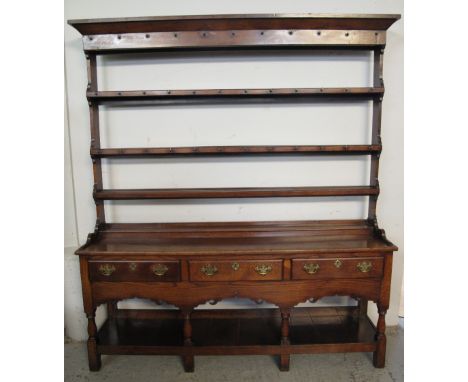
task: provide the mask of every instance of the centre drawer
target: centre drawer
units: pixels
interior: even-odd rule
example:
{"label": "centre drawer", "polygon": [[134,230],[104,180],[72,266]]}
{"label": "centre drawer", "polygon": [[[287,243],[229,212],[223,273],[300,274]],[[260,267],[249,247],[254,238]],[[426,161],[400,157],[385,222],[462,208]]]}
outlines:
{"label": "centre drawer", "polygon": [[383,258],[366,257],[346,258],[337,257],[324,259],[319,258],[303,259],[292,259],[292,279],[299,280],[315,279],[334,278],[377,278],[382,276],[383,272]]}
{"label": "centre drawer", "polygon": [[89,261],[89,272],[91,281],[148,281],[152,282],[167,281],[179,281],[180,277],[180,267],[178,261]]}
{"label": "centre drawer", "polygon": [[282,260],[237,260],[207,261],[195,260],[189,262],[190,281],[231,281],[252,280],[256,281],[267,280],[282,280]]}

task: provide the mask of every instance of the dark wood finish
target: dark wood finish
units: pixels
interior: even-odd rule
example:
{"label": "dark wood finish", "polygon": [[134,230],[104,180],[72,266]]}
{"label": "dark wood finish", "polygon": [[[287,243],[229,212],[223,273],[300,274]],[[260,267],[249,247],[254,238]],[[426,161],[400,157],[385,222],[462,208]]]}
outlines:
{"label": "dark wood finish", "polygon": [[301,145],[275,146],[271,146],[207,146],[185,147],[136,148],[107,148],[95,149],[91,148],[90,153],[93,158],[117,158],[140,157],[174,157],[197,156],[211,156],[258,155],[266,155],[270,154],[274,155],[281,154],[289,155],[293,154],[310,155],[369,155],[381,153],[381,145],[375,145]]}
{"label": "dark wood finish", "polygon": [[[89,103],[91,138],[91,149],[100,149],[100,140],[99,117],[99,107],[95,104]],[[92,54],[88,54],[86,57],[87,63],[87,69],[88,81],[87,90],[98,92],[97,73],[97,68],[96,55]],[[93,158],[92,161],[93,165],[94,189],[103,189],[101,158]],[[97,216],[96,225],[98,225],[105,222],[105,211],[103,201],[96,201],[96,214]]]}
{"label": "dark wood finish", "polygon": [[202,49],[225,49],[240,48],[245,49],[254,48],[259,49],[332,47],[337,48],[352,48],[384,46],[386,42],[386,30],[401,17],[397,15],[332,15],[290,14],[278,15],[227,15],[168,17],[156,17],[90,20],[70,20],[69,24],[76,28],[83,36],[84,51],[102,53],[143,50]]}
{"label": "dark wood finish", "polygon": [[330,30],[312,29],[282,30],[251,30],[245,31],[241,30],[221,31],[185,31],[149,33],[127,33],[116,36],[111,34],[91,35],[83,39],[84,51],[101,54],[112,53],[124,53],[130,51],[165,51],[180,50],[187,51],[196,49],[213,50],[245,50],[254,48],[261,49],[316,49],[320,48],[361,49],[386,45],[386,32],[372,30]]}
{"label": "dark wood finish", "polygon": [[176,104],[185,104],[189,103],[194,104],[204,103],[217,104],[221,103],[284,102],[296,102],[307,101],[311,99],[330,98],[340,99],[345,98],[367,99],[378,98],[382,96],[384,92],[384,87],[351,87],[349,88],[282,88],[260,89],[201,89],[179,90],[149,90],[115,91],[88,91],[87,96],[88,100],[93,103],[99,103],[116,102],[123,103],[136,102],[140,104],[147,101],[153,104],[161,104],[165,105]]}
{"label": "dark wood finish", "polygon": [[362,278],[360,279],[338,279],[331,281],[327,279],[309,280],[267,281],[207,282],[184,282],[176,283],[172,286],[164,282],[157,283],[141,282],[93,282],[93,299],[97,305],[104,303],[109,300],[121,300],[131,298],[136,296],[154,301],[163,301],[180,308],[181,310],[189,309],[210,301],[218,301],[229,298],[238,297],[248,298],[254,301],[260,300],[275,304],[281,308],[289,308],[306,301],[335,295],[364,297],[378,303],[381,290],[381,280],[370,278]]}
{"label": "dark wood finish", "polygon": [[[281,309],[281,345],[286,346],[290,345],[290,336],[289,338],[290,330],[290,313],[291,309]],[[290,354],[287,352],[282,352],[280,355],[280,363],[279,365],[280,371],[289,371],[290,363]]]}
{"label": "dark wood finish", "polygon": [[[334,259],[323,259],[319,258],[297,259],[292,259],[292,279],[298,280],[317,279],[354,278],[381,278],[383,271],[383,257],[375,258],[369,257],[345,258],[338,256]],[[358,268],[358,264],[370,264],[370,269],[364,272]],[[315,271],[314,266],[318,266]],[[311,273],[306,270],[309,269]]]}
{"label": "dark wood finish", "polygon": [[[195,260],[189,261],[190,277],[190,281],[239,281],[246,280],[269,281],[282,279],[282,260],[266,260],[262,259],[258,260],[240,260],[235,258],[228,260],[217,260],[203,261]],[[216,272],[213,274],[203,272],[208,268]]]}
{"label": "dark wood finish", "polygon": [[[91,281],[107,281],[111,282],[122,281],[148,281],[152,282],[171,281],[179,281],[180,277],[179,265],[179,261],[159,261],[155,262],[139,261],[89,261],[89,271]],[[107,268],[111,271],[104,272]]]}
{"label": "dark wood finish", "polygon": [[139,17],[69,20],[68,23],[78,30],[83,35],[108,34],[177,31],[233,30],[278,29],[332,29],[345,30],[349,29],[364,30],[386,30],[396,21],[400,19],[400,15],[392,14],[360,14],[247,14],[237,15],[206,15]]}
{"label": "dark wood finish", "polygon": [[92,295],[93,294],[91,284],[89,278],[89,272],[88,261],[84,258],[80,257],[80,272],[82,280],[82,289],[84,310],[87,318],[87,330],[88,334],[87,347],[89,369],[92,371],[98,371],[101,366],[101,355],[98,351],[97,347],[98,341],[97,328],[95,320],[96,306],[94,303]]}
{"label": "dark wood finish", "polygon": [[221,253],[225,256],[244,256],[264,255],[270,258],[290,259],[320,254],[334,260],[338,256],[348,258],[353,257],[374,256],[394,251],[396,247],[374,232],[374,228],[369,222],[360,220],[349,221],[268,222],[208,223],[109,224],[102,226],[97,235],[86,245],[76,252],[81,256],[89,256],[96,260],[115,261],[150,260],[147,255],[157,255],[161,261],[170,260],[175,256],[206,258],[216,257]]}
{"label": "dark wood finish", "polygon": [[[99,331],[100,344],[99,349],[102,354],[163,354],[174,355],[178,354],[199,355],[236,354],[267,354],[276,355],[281,353],[292,354],[327,352],[373,351],[377,347],[374,339],[375,329],[367,317],[356,317],[354,308],[341,309],[317,308],[293,308],[288,318],[288,312],[283,310],[283,317],[277,309],[231,310],[227,313],[219,310],[212,311],[198,310],[191,315],[192,337],[193,344],[189,347],[184,346],[182,331],[184,319],[175,311],[147,311],[139,310],[121,314],[116,320],[106,321]],[[289,331],[289,343],[280,341],[283,324],[285,333]],[[220,333],[223,337],[220,343]]]}
{"label": "dark wood finish", "polygon": [[[96,218],[95,230],[76,253],[79,255],[84,307],[88,322],[88,360],[90,370],[97,371],[101,366],[101,354],[168,354],[181,356],[185,372],[194,371],[194,355],[235,354],[268,354],[278,356],[280,370],[289,370],[290,354],[364,351],[373,353],[374,367],[385,366],[385,315],[389,305],[393,251],[399,249],[390,242],[377,224],[376,207],[379,192],[378,171],[381,149],[381,122],[383,85],[383,52],[387,29],[398,19],[398,15],[305,15],[225,15],[83,20],[68,21],[82,34],[88,69],[87,99],[89,104]],[[230,146],[127,148],[101,148],[99,122],[99,105],[105,103],[167,105],[210,103],[258,103],[311,102],[319,99],[329,101],[344,99],[373,101],[372,136],[370,144],[338,145]],[[372,87],[326,88],[155,90],[100,91],[97,85],[96,56],[105,53],[178,50],[186,51],[235,49],[242,50],[285,49],[371,49],[374,63]],[[371,155],[369,185],[358,186],[156,189],[103,189],[101,158],[226,156],[233,155]],[[365,196],[369,198],[368,219],[305,221],[176,223],[107,223],[105,217],[104,200],[213,198],[307,197],[316,196]],[[277,305],[277,309],[225,310],[197,310],[198,305],[235,297],[247,298],[259,303],[264,301]],[[358,307],[294,309],[297,304],[333,295],[351,296],[359,301]],[[175,306],[175,310],[136,310],[118,309],[117,301],[136,297],[143,298],[159,304],[163,301]],[[107,303],[108,319],[98,331],[95,319],[96,307]],[[368,300],[377,303],[379,317],[376,327],[367,318]]]}
{"label": "dark wood finish", "polygon": [[[381,97],[373,102],[372,125],[372,134],[371,143],[377,145],[382,145],[381,134],[382,97]],[[373,86],[383,86],[383,55],[384,51],[382,47],[379,49],[375,49],[373,53]],[[369,184],[375,187],[379,187],[378,177],[380,153],[371,157],[371,164]],[[376,219],[376,210],[378,194],[369,198],[369,202],[368,213],[369,219]]]}
{"label": "dark wood finish", "polygon": [[[181,310],[184,318],[183,326],[183,330],[184,346],[189,348],[193,346],[192,337],[192,332],[191,313],[192,313],[190,309]],[[183,355],[182,360],[183,358],[183,363],[185,372],[194,372],[194,357],[192,353],[187,355]]]}
{"label": "dark wood finish", "polygon": [[376,335],[377,347],[373,355],[373,363],[375,367],[382,368],[385,366],[386,346],[386,337],[385,330],[386,326],[385,321],[385,316],[389,306],[391,282],[392,268],[393,257],[390,256],[385,259],[384,270],[384,275],[382,281],[381,294],[377,305],[379,316],[376,329]]}
{"label": "dark wood finish", "polygon": [[98,190],[93,193],[96,200],[120,200],[143,199],[182,199],[205,198],[246,198],[269,197],[293,197],[356,196],[376,195],[379,191],[376,187],[362,186],[335,186],[331,187],[286,187],[242,188],[201,188],[197,189],[193,188],[187,189],[126,189]]}
{"label": "dark wood finish", "polygon": [[109,319],[112,319],[116,317],[118,313],[118,303],[115,301],[110,301],[106,303],[107,307],[107,314]]}

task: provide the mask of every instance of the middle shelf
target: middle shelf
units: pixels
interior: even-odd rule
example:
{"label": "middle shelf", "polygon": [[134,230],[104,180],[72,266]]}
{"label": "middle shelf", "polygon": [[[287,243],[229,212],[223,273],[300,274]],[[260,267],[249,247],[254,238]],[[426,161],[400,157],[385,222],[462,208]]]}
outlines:
{"label": "middle shelf", "polygon": [[212,156],[235,155],[254,155],[277,154],[329,155],[369,155],[381,153],[382,145],[275,145],[269,145],[267,146],[203,146],[181,147],[134,148],[91,148],[90,153],[92,157],[97,158],[130,157],[166,157],[189,156]]}
{"label": "middle shelf", "polygon": [[201,89],[179,90],[145,90],[113,91],[87,91],[87,97],[90,102],[122,102],[120,101],[132,102],[136,101],[141,102],[147,101],[164,103],[185,102],[195,103],[200,102],[229,102],[238,101],[242,102],[249,101],[266,102],[283,101],[298,101],[311,98],[331,98],[369,99],[382,97],[384,93],[384,86],[380,87],[350,87],[328,88],[281,88],[259,89]]}
{"label": "middle shelf", "polygon": [[269,187],[235,188],[180,188],[148,189],[111,189],[95,190],[93,194],[95,200],[129,200],[152,199],[188,199],[211,198],[249,198],[272,197],[318,197],[341,196],[363,196],[378,195],[380,189],[376,186],[335,186],[321,187]]}

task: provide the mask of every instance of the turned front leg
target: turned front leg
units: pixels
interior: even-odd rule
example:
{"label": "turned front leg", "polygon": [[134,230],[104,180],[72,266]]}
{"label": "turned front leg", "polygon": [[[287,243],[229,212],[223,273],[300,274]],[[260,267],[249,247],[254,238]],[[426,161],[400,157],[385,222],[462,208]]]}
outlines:
{"label": "turned front leg", "polygon": [[88,355],[89,369],[92,371],[98,371],[101,366],[101,357],[97,350],[97,327],[95,321],[95,309],[89,314],[87,314],[88,324],[88,338],[87,345]]}
{"label": "turned front leg", "polygon": [[379,316],[376,329],[376,334],[377,348],[373,354],[373,361],[374,367],[379,368],[385,368],[386,342],[386,338],[385,331],[386,327],[385,320],[386,310],[378,306],[378,310]]}
{"label": "turned front leg", "polygon": [[[184,341],[184,346],[189,347],[193,345],[192,340],[192,333],[191,314],[191,310],[186,310],[188,311],[183,311],[184,321],[183,329]],[[194,355],[185,355],[181,358],[183,358],[183,363],[185,372],[194,372]]]}
{"label": "turned front leg", "polygon": [[[290,309],[281,309],[281,345],[289,345],[290,343],[289,335],[290,325]],[[282,353],[280,356],[280,371],[289,371],[290,359],[290,354]]]}

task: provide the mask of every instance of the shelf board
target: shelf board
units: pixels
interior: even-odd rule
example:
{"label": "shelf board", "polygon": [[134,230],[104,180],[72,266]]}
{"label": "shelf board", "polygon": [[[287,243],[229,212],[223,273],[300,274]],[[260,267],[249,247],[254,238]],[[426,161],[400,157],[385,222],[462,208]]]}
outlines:
{"label": "shelf board", "polygon": [[99,341],[98,350],[104,354],[194,354],[199,355],[224,354],[280,354],[283,350],[292,353],[329,352],[358,351],[372,351],[376,348],[374,328],[367,317],[358,318],[356,308],[350,307],[339,308],[294,308],[291,313],[290,328],[291,345],[280,345],[281,320],[278,309],[222,310],[195,310],[192,314],[193,346],[183,347],[183,322],[178,310],[149,311],[141,310],[120,310],[114,320],[107,320],[99,331]]}
{"label": "shelf board", "polygon": [[318,221],[272,221],[165,223],[113,223],[101,224],[95,237],[75,252],[81,256],[110,256],[126,254],[139,255],[189,256],[210,255],[254,256],[268,253],[271,258],[289,259],[314,254],[329,255],[334,256],[338,253],[383,253],[399,249],[383,237],[374,228],[372,222],[365,220],[320,220]]}
{"label": "shelf board", "polygon": [[248,198],[271,197],[318,197],[341,196],[359,196],[378,195],[379,189],[373,186],[332,186],[330,187],[270,187],[248,188],[190,188],[156,189],[108,189],[98,190],[94,192],[94,196],[95,200],[129,200],[152,199],[184,199],[217,198]]}
{"label": "shelf board", "polygon": [[269,146],[207,146],[185,147],[134,148],[92,148],[90,152],[92,157],[99,158],[113,158],[144,157],[168,157],[191,156],[220,156],[243,155],[295,154],[310,155],[368,155],[381,153],[382,145],[285,145],[277,146],[271,145]]}
{"label": "shelf board", "polygon": [[217,101],[224,102],[246,101],[251,102],[257,100],[261,102],[277,101],[284,102],[288,100],[295,102],[312,98],[349,98],[368,99],[378,97],[382,97],[384,93],[384,87],[350,87],[346,88],[283,88],[261,89],[202,89],[180,90],[143,90],[121,91],[87,91],[87,97],[89,101],[102,103],[105,102],[139,101],[137,102],[148,101],[166,103],[188,103],[207,102],[216,103]]}

